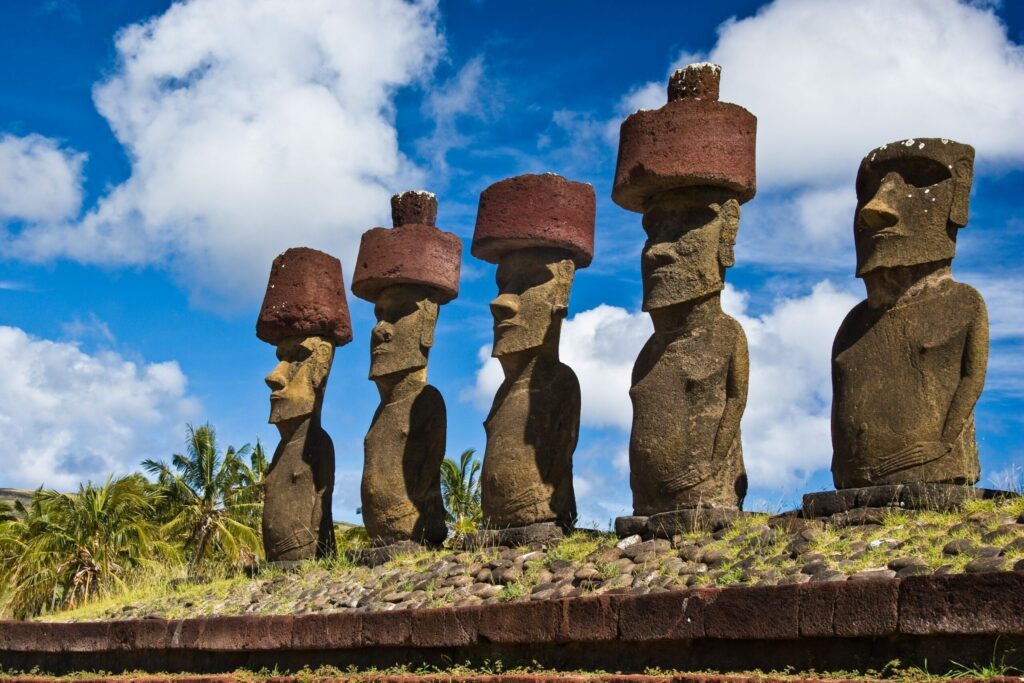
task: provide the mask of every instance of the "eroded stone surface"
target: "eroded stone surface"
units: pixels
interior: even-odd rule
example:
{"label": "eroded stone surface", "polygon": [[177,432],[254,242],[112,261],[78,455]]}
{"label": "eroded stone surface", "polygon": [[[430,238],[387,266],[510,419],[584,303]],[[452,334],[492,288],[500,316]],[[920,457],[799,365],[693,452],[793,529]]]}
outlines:
{"label": "eroded stone surface", "polygon": [[[362,516],[369,535],[380,546],[409,542],[439,544],[447,535],[440,486],[440,469],[446,446],[446,407],[440,392],[426,382],[426,371],[440,304],[457,294],[462,243],[453,235],[432,227],[437,201],[428,193],[408,192],[392,198],[394,229],[376,228],[364,234],[358,259],[358,280],[353,281],[353,292],[374,302],[377,322],[372,331],[370,379],[376,383],[381,399],[364,442],[364,465],[361,486]],[[383,549],[367,557],[374,562],[391,555]],[[415,225],[402,222],[411,220],[424,221]]]}
{"label": "eroded stone surface", "polygon": [[558,357],[559,337],[576,268],[588,265],[593,252],[594,196],[591,186],[566,180],[554,174],[522,176],[498,182],[482,192],[472,249],[478,257],[498,262],[497,279],[499,294],[490,304],[494,322],[493,356],[501,363],[504,375],[485,423],[487,438],[481,478],[483,516],[489,529],[521,528],[540,523],[556,523],[566,529],[575,523],[576,507],[572,477],[572,458],[579,432],[580,390],[576,375]]}
{"label": "eroded stone surface", "polygon": [[716,65],[694,64],[674,73],[669,84],[669,102],[658,110],[640,110],[624,120],[621,126],[617,164],[612,198],[619,206],[642,213],[653,196],[683,187],[714,187],[728,189],[741,203],[750,200],[756,192],[755,156],[756,117],[738,105],[718,101],[718,72]]}
{"label": "eroded stone surface", "polygon": [[265,554],[269,561],[294,561],[331,555],[335,552],[331,506],[334,483],[334,449],[330,438],[321,426],[321,409],[336,346],[346,343],[352,338],[339,260],[310,248],[288,249],[274,260],[256,331],[260,338],[276,345],[279,363],[265,380],[271,390],[269,422],[278,428],[281,438],[270,465],[264,485],[265,497],[262,525]]}
{"label": "eroded stone surface", "polygon": [[694,65],[674,74],[669,87],[671,102],[657,111],[636,113],[623,123],[613,199],[625,208],[644,213],[643,224],[648,237],[641,260],[644,289],[644,310],[650,313],[656,330],[636,359],[632,379],[633,420],[630,444],[630,477],[635,515],[649,515],[696,507],[740,507],[747,489],[739,427],[746,400],[749,359],[745,335],[739,323],[721,310],[720,299],[725,270],[735,264],[734,247],[739,226],[740,204],[754,195],[754,118],[742,108],[717,102],[718,69],[712,65]]}
{"label": "eroded stone surface", "polygon": [[287,250],[274,259],[263,303],[256,325],[257,338],[274,345],[291,336],[321,336],[337,346],[345,345],[353,338],[343,282],[341,261],[330,255],[310,248],[300,247]]}
{"label": "eroded stone surface", "polygon": [[525,174],[494,183],[481,193],[471,253],[478,258],[497,264],[506,253],[532,247],[557,249],[567,252],[578,268],[587,267],[593,258],[596,197],[592,185],[567,180],[555,173]]}
{"label": "eroded stone surface", "polygon": [[872,151],[862,161],[857,180],[858,202],[854,224],[858,276],[864,279],[868,296],[847,315],[836,336],[833,348],[832,472],[837,489],[909,482],[974,484],[980,477],[974,422],[974,406],[983,387],[988,353],[988,322],[984,302],[976,289],[953,280],[950,265],[955,253],[955,233],[967,224],[974,151],[969,145],[930,138],[895,142]]}

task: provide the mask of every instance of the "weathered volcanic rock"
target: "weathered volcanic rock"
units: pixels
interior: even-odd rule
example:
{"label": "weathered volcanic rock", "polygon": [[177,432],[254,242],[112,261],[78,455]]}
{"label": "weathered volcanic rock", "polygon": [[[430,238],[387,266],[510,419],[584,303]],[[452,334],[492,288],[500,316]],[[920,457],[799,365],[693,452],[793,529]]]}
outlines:
{"label": "weathered volcanic rock", "polygon": [[318,336],[330,340],[338,347],[352,340],[352,334],[348,306],[343,284],[341,262],[333,256],[311,248],[301,247],[289,249],[279,255],[273,262],[264,301],[257,321],[256,331],[258,338],[275,346],[288,337],[305,336]]}
{"label": "weathered volcanic rock", "polygon": [[669,103],[657,110],[641,110],[628,117],[621,125],[619,151],[612,198],[617,204],[632,211],[643,212],[650,198],[663,192],[684,187],[711,187],[729,189],[741,203],[753,198],[756,190],[755,159],[756,117],[741,106],[717,101],[719,66],[698,63],[673,75],[669,88]]}
{"label": "weathered volcanic rock", "polygon": [[502,180],[488,187],[481,193],[471,253],[476,257],[492,263],[498,263],[503,255],[510,251],[534,247],[563,249],[571,254],[577,268],[587,267],[593,258],[596,200],[593,187],[588,184],[570,181],[556,174],[548,173],[539,175],[528,174]]}
{"label": "weathered volcanic rock", "polygon": [[431,193],[411,191],[395,195],[392,199],[393,228],[373,228],[363,234],[352,283],[352,292],[364,300],[375,301],[384,288],[398,284],[426,285],[436,290],[435,299],[442,304],[458,296],[462,246],[461,241],[455,234],[434,228],[437,210],[436,198]]}

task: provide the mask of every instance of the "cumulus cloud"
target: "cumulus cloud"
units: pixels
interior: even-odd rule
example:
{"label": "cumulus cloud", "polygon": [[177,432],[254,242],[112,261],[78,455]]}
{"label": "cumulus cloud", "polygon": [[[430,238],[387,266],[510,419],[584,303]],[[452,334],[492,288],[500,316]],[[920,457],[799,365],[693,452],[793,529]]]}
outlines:
{"label": "cumulus cloud", "polygon": [[745,463],[752,486],[779,490],[799,488],[816,471],[829,467],[831,458],[830,414],[831,404],[831,346],[840,322],[860,298],[826,281],[821,281],[806,296],[778,298],[766,313],[759,315],[748,314],[747,298],[743,293],[729,290],[723,298],[723,307],[741,322],[747,335],[750,353],[750,379],[748,401],[742,424]]}
{"label": "cumulus cloud", "polygon": [[722,65],[722,100],[739,103],[758,116],[758,170],[760,186],[819,184],[824,180],[851,180],[864,153],[881,144],[910,137],[946,137],[971,143],[978,151],[980,164],[1024,161],[1024,138],[1020,134],[1020,122],[1024,115],[1024,48],[1007,37],[1007,28],[989,8],[948,0],[908,0],[898,3],[876,0],[851,3],[840,0],[777,0],[746,19],[725,22],[709,60]]}
{"label": "cumulus cloud", "polygon": [[395,90],[428,75],[443,50],[435,2],[391,0],[361,4],[319,0],[297,3],[286,0],[193,0],[176,4],[155,19],[123,29],[116,38],[117,68],[94,89],[94,101],[131,158],[131,176],[101,199],[81,222],[27,227],[11,238],[8,254],[41,261],[65,256],[86,263],[137,265],[168,264],[201,303],[231,305],[257,297],[273,255],[299,243],[335,253],[349,267],[361,232],[386,218],[390,193],[422,184],[422,173],[399,151],[392,99]]}
{"label": "cumulus cloud", "polygon": [[[723,310],[739,320],[747,333],[751,364],[748,402],[742,425],[745,460],[752,486],[774,489],[792,489],[806,482],[813,472],[829,466],[832,453],[829,428],[831,397],[830,356],[832,341],[842,319],[859,298],[826,280],[818,283],[804,296],[777,298],[763,315],[749,312],[749,295],[728,285],[722,296]],[[567,320],[562,333],[561,357],[579,376],[582,394],[581,423],[588,427],[612,427],[628,435],[633,414],[628,393],[634,360],[652,331],[649,315],[602,304]],[[472,396],[481,407],[488,407],[502,379],[500,367],[484,347],[480,353],[481,362]],[[621,475],[628,475],[628,456],[622,447],[602,446],[608,464]],[[581,475],[592,489],[597,486],[597,469],[586,468]]]}
{"label": "cumulus cloud", "polygon": [[78,152],[62,148],[57,141],[35,134],[22,137],[0,135],[0,221],[15,220],[30,222],[58,221],[74,217],[80,209],[82,198],[82,167],[86,157]]}
{"label": "cumulus cloud", "polygon": [[5,486],[32,488],[42,485],[66,490],[89,478],[97,480],[112,472],[121,474],[135,469],[145,457],[164,457],[180,449],[184,422],[196,419],[201,410],[197,400],[188,393],[187,380],[176,362],[137,364],[110,350],[87,355],[76,344],[38,339],[15,327],[0,327],[0,367],[4,367],[5,385],[0,395],[0,461],[3,465]]}
{"label": "cumulus cloud", "polygon": [[549,145],[544,152],[575,161],[578,169],[616,149],[621,119],[637,110],[664,106],[667,74],[689,63],[706,60],[722,65],[721,100],[743,105],[758,117],[757,150],[759,197],[749,208],[748,235],[738,246],[741,261],[780,267],[813,267],[820,272],[851,264],[855,174],[863,154],[884,143],[912,137],[946,137],[970,143],[977,149],[979,172],[1024,166],[1024,136],[1020,136],[1020,122],[1024,117],[1024,48],[1010,37],[990,4],[952,0],[907,0],[896,5],[886,0],[774,0],[749,18],[728,20],[719,27],[717,41],[708,54],[683,52],[670,64],[665,77],[634,86],[619,99],[610,118],[583,112],[556,112],[552,124],[565,135],[565,146]]}

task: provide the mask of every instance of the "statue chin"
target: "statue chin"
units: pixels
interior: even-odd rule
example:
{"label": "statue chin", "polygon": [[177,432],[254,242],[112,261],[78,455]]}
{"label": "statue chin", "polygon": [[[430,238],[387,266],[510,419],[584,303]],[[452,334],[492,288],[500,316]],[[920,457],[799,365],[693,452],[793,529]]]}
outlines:
{"label": "statue chin", "polygon": [[309,417],[314,412],[314,402],[290,400],[277,400],[271,402],[271,409],[268,424],[277,424],[297,419]]}
{"label": "statue chin", "polygon": [[659,279],[651,283],[644,295],[643,310],[646,312],[681,304],[698,299],[712,293],[719,292],[724,288],[721,280],[701,282],[697,285],[687,282],[682,282],[678,279],[664,280]]}
{"label": "statue chin", "polygon": [[369,376],[371,380],[384,378],[390,375],[418,370],[427,367],[427,360],[422,356],[413,359],[393,356],[389,354],[382,354],[374,357],[371,361]]}

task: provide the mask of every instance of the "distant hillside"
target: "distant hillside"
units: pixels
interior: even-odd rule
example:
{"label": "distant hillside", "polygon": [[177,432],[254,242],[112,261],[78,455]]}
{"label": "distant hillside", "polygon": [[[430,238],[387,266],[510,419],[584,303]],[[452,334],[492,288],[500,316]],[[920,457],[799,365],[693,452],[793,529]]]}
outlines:
{"label": "distant hillside", "polygon": [[8,503],[12,505],[18,500],[24,505],[28,505],[35,491],[31,490],[27,490],[8,488],[0,488],[0,503]]}

